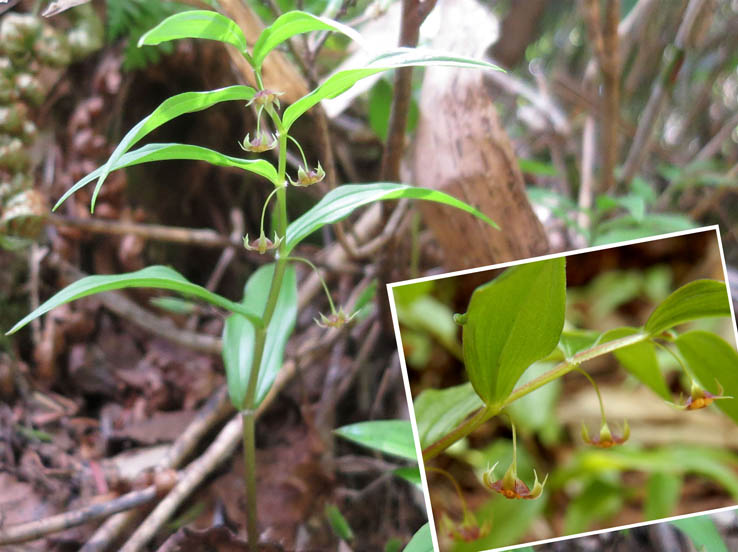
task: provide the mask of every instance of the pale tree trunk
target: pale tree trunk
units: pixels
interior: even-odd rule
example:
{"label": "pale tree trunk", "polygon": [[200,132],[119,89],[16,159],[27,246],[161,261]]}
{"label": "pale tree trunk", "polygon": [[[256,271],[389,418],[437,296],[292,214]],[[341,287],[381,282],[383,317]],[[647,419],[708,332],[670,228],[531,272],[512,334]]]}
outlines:
{"label": "pale tree trunk", "polygon": [[[544,254],[549,250],[546,235],[527,198],[521,173],[509,139],[501,125],[491,98],[483,83],[483,71],[436,67],[426,69],[423,85],[414,156],[414,179],[416,184],[444,191],[478,208],[498,223],[501,229],[495,230],[471,216],[451,214],[445,209],[425,202],[421,207],[425,222],[434,234],[443,250],[446,266],[455,269],[474,267]],[[473,0],[439,0],[442,24],[432,46],[461,55],[479,57],[490,44],[496,23],[487,10]]]}

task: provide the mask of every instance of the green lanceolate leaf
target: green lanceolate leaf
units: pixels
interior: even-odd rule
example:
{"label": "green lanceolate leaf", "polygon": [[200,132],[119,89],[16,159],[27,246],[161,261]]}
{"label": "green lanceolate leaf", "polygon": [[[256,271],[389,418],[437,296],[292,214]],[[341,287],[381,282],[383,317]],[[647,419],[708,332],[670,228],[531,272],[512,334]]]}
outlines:
{"label": "green lanceolate leaf", "polygon": [[304,113],[324,99],[333,98],[349,89],[358,81],[381,72],[396,68],[414,66],[447,66],[468,68],[502,70],[497,66],[478,60],[455,56],[430,50],[406,48],[398,48],[374,58],[368,65],[362,68],[342,70],[332,75],[324,82],[314,90],[285,109],[283,116],[283,124],[286,130]]}
{"label": "green lanceolate leaf", "polygon": [[16,324],[7,334],[11,334],[17,331],[34,319],[61,305],[90,295],[107,291],[128,288],[153,288],[173,290],[189,296],[195,296],[212,304],[240,314],[250,320],[255,324],[261,325],[261,318],[259,312],[238,303],[233,302],[198,285],[191,283],[183,276],[171,268],[164,266],[151,266],[138,271],[116,275],[100,275],[88,276],[71,284],[56,294]]}
{"label": "green lanceolate leaf", "polygon": [[714,280],[703,279],[691,282],[679,288],[666,298],[651,314],[645,325],[645,330],[652,335],[656,335],[679,324],[703,317],[730,316],[730,306],[726,287],[724,283]]}
{"label": "green lanceolate leaf", "polygon": [[684,518],[669,522],[675,526],[686,534],[698,550],[704,550],[710,552],[728,552],[728,549],[724,541],[713,520],[706,515]]}
{"label": "green lanceolate leaf", "polygon": [[[671,395],[659,366],[656,354],[655,345],[648,340],[615,350],[613,353],[616,358],[625,369],[661,397],[671,402]],[[598,342],[604,343],[632,335],[639,334],[640,330],[636,328],[622,327],[606,332]]]}
{"label": "green lanceolate leaf", "polygon": [[276,47],[295,35],[320,30],[333,31],[341,33],[360,43],[364,43],[361,35],[352,28],[333,20],[317,16],[301,11],[290,11],[280,16],[269,26],[263,30],[254,46],[252,53],[252,62],[255,69],[259,71],[266,56]]}
{"label": "green lanceolate leaf", "polygon": [[655,471],[649,476],[645,493],[644,516],[644,520],[654,520],[664,518],[673,515],[679,502],[683,483],[681,476],[669,473]]}
{"label": "green lanceolate leaf", "polygon": [[335,433],[342,437],[364,446],[392,455],[415,461],[417,461],[411,423],[405,420],[379,420],[355,423],[336,429]]}
{"label": "green lanceolate leaf", "polygon": [[[286,268],[275,309],[267,330],[267,335],[257,382],[254,407],[259,405],[273,384],[282,365],[285,347],[295,325],[297,314],[297,287],[294,267],[290,265]],[[238,410],[243,408],[253,360],[256,330],[251,321],[241,316],[233,315],[226,320],[223,335],[223,358],[226,370],[228,388],[231,401]],[[242,307],[261,314],[264,311],[274,272],[274,263],[260,267],[246,282]]]}
{"label": "green lanceolate leaf", "polygon": [[339,186],[325,195],[318,203],[288,226],[286,234],[286,249],[288,253],[299,243],[310,234],[327,224],[332,224],[345,218],[357,208],[377,201],[406,198],[427,200],[452,206],[469,213],[497,228],[496,224],[488,217],[476,209],[459,200],[445,193],[424,188],[392,183],[374,183],[370,184],[354,184]]}
{"label": "green lanceolate leaf", "polygon": [[[707,391],[715,395],[723,395],[733,397],[732,399],[716,400],[715,405],[738,423],[738,354],[732,346],[714,333],[697,330],[680,335],[675,342],[691,373]],[[718,384],[723,387],[723,393],[719,392]]]}
{"label": "green lanceolate leaf", "polygon": [[331,504],[325,506],[325,515],[335,535],[340,539],[347,541],[351,541],[354,537],[353,532],[348,522],[335,505]]}
{"label": "green lanceolate leaf", "polygon": [[427,389],[421,392],[414,400],[414,407],[421,447],[425,448],[437,441],[459,425],[469,415],[484,405],[470,383],[466,383],[440,390],[432,389]]}
{"label": "green lanceolate leaf", "polygon": [[256,92],[252,87],[237,85],[211,91],[199,92],[187,92],[170,97],[161,104],[149,115],[143,119],[125,135],[101,170],[91,201],[91,210],[93,210],[100,189],[108,174],[113,170],[112,168],[129,149],[149,133],[169,121],[183,114],[204,110],[220,102],[236,100],[251,100]]}
{"label": "green lanceolate leaf", "polygon": [[167,18],[145,34],[139,39],[138,46],[149,45],[155,45],[174,40],[188,38],[193,38],[215,40],[233,45],[241,52],[245,52],[247,48],[247,41],[242,31],[234,21],[214,11],[202,10],[191,10],[175,14]]}
{"label": "green lanceolate leaf", "polygon": [[[247,160],[225,155],[213,150],[199,146],[173,143],[164,144],[152,143],[124,154],[109,168],[109,172],[122,168],[150,162],[166,160],[196,160],[205,161],[213,165],[233,167],[260,175],[276,185],[278,179],[276,170],[272,164],[262,159]],[[53,209],[54,211],[70,196],[96,179],[103,173],[105,165],[96,169],[77,182],[58,200]]]}
{"label": "green lanceolate leaf", "polygon": [[403,552],[433,552],[433,543],[429,523],[426,523],[414,534],[410,541],[403,550]]}
{"label": "green lanceolate leaf", "polygon": [[507,397],[522,374],[532,363],[543,358],[553,350],[559,341],[564,322],[566,291],[565,258],[558,258],[528,263],[509,268],[494,280],[477,288],[471,296],[462,335],[464,363],[474,390],[488,406],[498,404]]}
{"label": "green lanceolate leaf", "polygon": [[392,473],[397,476],[405,480],[414,485],[422,491],[422,481],[418,465],[410,467],[403,467],[395,469]]}

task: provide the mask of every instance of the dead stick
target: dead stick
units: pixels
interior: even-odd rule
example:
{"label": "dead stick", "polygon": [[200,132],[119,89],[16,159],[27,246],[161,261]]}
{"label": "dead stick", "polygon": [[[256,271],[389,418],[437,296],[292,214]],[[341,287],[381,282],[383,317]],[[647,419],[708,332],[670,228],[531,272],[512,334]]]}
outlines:
{"label": "dead stick", "polygon": [[77,510],[26,523],[14,525],[0,530],[0,545],[5,545],[35,540],[50,534],[68,529],[77,526],[146,504],[156,498],[157,494],[156,487],[152,485],[141,490],[133,491],[105,503],[99,504],[93,504]]}
{"label": "dead stick", "polygon": [[[394,85],[394,94],[389,121],[387,141],[382,160],[381,176],[384,181],[400,181],[400,164],[404,151],[404,142],[411,97],[412,73],[412,67],[404,67],[396,70]],[[403,0],[399,46],[404,47],[415,47],[418,43],[420,26],[436,4],[436,0]]]}
{"label": "dead stick", "polygon": [[75,228],[92,232],[119,235],[131,234],[153,240],[181,243],[219,248],[233,246],[243,249],[241,240],[223,236],[212,230],[206,229],[194,229],[171,227],[159,225],[123,222],[99,219],[85,219],[65,216],[52,213],[48,215],[47,220],[53,225]]}
{"label": "dead stick", "polygon": [[[203,437],[207,433],[216,425],[233,412],[233,408],[228,397],[227,389],[224,384],[207,402],[199,411],[196,417],[176,440],[159,463],[157,467],[161,469],[177,469],[182,465],[187,457],[191,455]],[[135,519],[138,512],[134,511],[127,511],[111,517],[97,529],[95,533],[82,548],[79,552],[101,552],[107,549]]]}

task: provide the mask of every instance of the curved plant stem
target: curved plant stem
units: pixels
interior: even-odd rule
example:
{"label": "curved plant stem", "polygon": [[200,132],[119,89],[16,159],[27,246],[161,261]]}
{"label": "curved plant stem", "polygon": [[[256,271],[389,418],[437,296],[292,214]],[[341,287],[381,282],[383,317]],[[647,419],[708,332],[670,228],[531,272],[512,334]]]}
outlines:
{"label": "curved plant stem", "polygon": [[302,262],[310,266],[318,278],[324,290],[326,296],[328,300],[332,315],[336,313],[335,305],[332,299],[329,289],[325,280],[320,273],[319,269],[309,259],[302,257],[295,256],[291,256],[286,259],[289,260]]}
{"label": "curved plant stem", "polygon": [[462,490],[459,484],[453,476],[447,471],[443,469],[435,467],[427,467],[425,471],[431,471],[439,474],[444,476],[450,481],[456,492],[460,500],[461,505],[463,514],[463,519],[466,519],[469,513],[468,507],[465,499],[463,495]]}
{"label": "curved plant stem", "polygon": [[619,349],[650,339],[649,335],[645,333],[640,333],[604,343],[595,345],[560,363],[554,368],[513,391],[509,396],[500,403],[487,405],[479,409],[475,415],[463,422],[453,430],[423,450],[423,460],[427,461],[437,456],[458,440],[468,435],[482,424],[498,414],[507,406],[518,399],[563,376],[578,367],[581,363],[612,352]]}
{"label": "curved plant stem", "polygon": [[606,419],[603,402],[600,391],[598,386],[592,377],[585,371],[581,367],[577,366],[576,370],[583,374],[586,377],[593,387],[596,393],[598,400],[601,415],[602,423],[605,423]]}

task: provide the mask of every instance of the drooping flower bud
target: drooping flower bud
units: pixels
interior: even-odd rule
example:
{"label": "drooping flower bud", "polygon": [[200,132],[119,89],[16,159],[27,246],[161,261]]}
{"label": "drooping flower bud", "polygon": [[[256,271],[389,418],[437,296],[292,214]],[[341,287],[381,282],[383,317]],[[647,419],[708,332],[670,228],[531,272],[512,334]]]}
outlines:
{"label": "drooping flower bud", "polygon": [[262,231],[258,239],[251,241],[249,241],[248,233],[243,239],[244,247],[248,250],[253,251],[257,251],[261,254],[263,254],[270,250],[274,250],[278,248],[284,239],[277,236],[276,231],[275,233],[273,241],[266,237],[263,231]]}
{"label": "drooping flower bud", "polygon": [[508,469],[502,479],[494,479],[494,470],[497,464],[493,466],[483,474],[483,483],[489,489],[500,494],[506,498],[511,499],[534,499],[540,496],[547,480],[548,474],[541,483],[537,478],[537,473],[534,469],[534,485],[532,491],[517,475],[514,461]]}
{"label": "drooping flower bud", "polygon": [[588,430],[585,424],[582,424],[581,435],[583,440],[589,444],[601,448],[610,448],[614,446],[622,444],[627,441],[630,435],[630,429],[627,420],[624,421],[622,436],[613,436],[608,424],[605,420],[603,420],[600,431],[599,436],[594,438],[590,438]]}
{"label": "drooping flower bud", "polygon": [[298,168],[297,181],[294,181],[288,176],[290,183],[295,186],[302,187],[307,187],[322,181],[325,177],[325,173],[319,162],[317,168],[307,171],[302,167]]}
{"label": "drooping flower bud", "polygon": [[258,153],[274,149],[278,146],[278,140],[273,134],[269,134],[265,132],[260,132],[251,140],[248,132],[243,141],[244,142],[239,142],[239,146],[245,151],[249,152]]}
{"label": "drooping flower bud", "polygon": [[345,312],[341,306],[337,311],[327,316],[320,314],[320,320],[314,319],[315,323],[322,328],[326,328],[330,327],[335,328],[341,328],[359,314],[358,311],[350,315]]}

